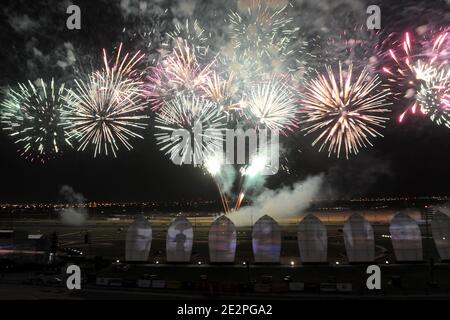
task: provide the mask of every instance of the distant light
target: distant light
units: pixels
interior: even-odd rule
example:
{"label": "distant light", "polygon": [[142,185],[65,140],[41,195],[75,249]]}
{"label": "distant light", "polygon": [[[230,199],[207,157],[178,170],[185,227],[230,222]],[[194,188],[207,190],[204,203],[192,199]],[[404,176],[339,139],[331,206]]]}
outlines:
{"label": "distant light", "polygon": [[198,264],[201,265],[203,263],[200,261],[198,261]]}
{"label": "distant light", "polygon": [[246,265],[246,262],[245,261],[241,264]]}
{"label": "distant light", "polygon": [[83,255],[83,252],[80,252],[80,255]]}
{"label": "distant light", "polygon": [[159,264],[159,261],[157,259],[156,264]]}
{"label": "distant light", "polygon": [[444,240],[446,240],[446,237],[441,238]]}
{"label": "distant light", "polygon": [[387,264],[389,264],[389,261],[387,260],[384,262]]}
{"label": "distant light", "polygon": [[339,265],[339,261],[336,261],[335,264],[338,265]]}
{"label": "distant light", "polygon": [[116,263],[120,263],[120,260],[116,260]]}
{"label": "distant light", "polygon": [[295,262],[294,261],[290,261],[290,265],[293,266],[295,265]]}

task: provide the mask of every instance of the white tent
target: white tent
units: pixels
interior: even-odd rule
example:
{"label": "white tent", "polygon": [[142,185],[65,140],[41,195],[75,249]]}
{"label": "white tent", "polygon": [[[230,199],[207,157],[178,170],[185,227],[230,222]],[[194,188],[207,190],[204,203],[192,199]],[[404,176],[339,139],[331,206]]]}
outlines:
{"label": "white tent", "polygon": [[126,234],[125,257],[126,261],[147,261],[148,259],[151,246],[152,238],[152,229],[151,224],[142,216],[138,216],[135,220],[129,227]]}
{"label": "white tent", "polygon": [[297,236],[299,249],[301,262],[306,263],[316,263],[327,262],[327,232],[326,228],[320,220],[316,216],[309,214],[299,223],[298,228]]}
{"label": "white tent", "polygon": [[166,246],[167,262],[189,262],[190,260],[193,243],[193,231],[192,224],[186,218],[182,217],[177,217],[171,224],[168,229],[167,234],[166,242]]}
{"label": "white tent", "polygon": [[433,219],[431,225],[432,233],[435,244],[441,260],[450,260],[450,217],[444,213],[438,212],[434,214]]}
{"label": "white tent", "polygon": [[345,223],[343,229],[345,246],[349,263],[356,262],[370,262],[374,261],[375,249],[374,234],[372,225],[362,216],[358,214],[352,214]]}
{"label": "white tent", "polygon": [[390,224],[390,231],[396,260],[400,262],[405,261],[423,261],[422,242],[422,238],[420,229],[416,221],[404,213],[399,213],[395,215]]}
{"label": "white tent", "polygon": [[214,221],[210,228],[208,238],[209,248],[210,262],[215,263],[230,263],[234,262],[235,258],[236,246],[236,229],[232,221],[224,215],[222,215]]}
{"label": "white tent", "polygon": [[281,243],[281,234],[280,229],[278,223],[274,219],[267,215],[265,215],[257,220],[253,227],[252,236],[252,244],[255,262],[258,263],[279,263],[280,259]]}

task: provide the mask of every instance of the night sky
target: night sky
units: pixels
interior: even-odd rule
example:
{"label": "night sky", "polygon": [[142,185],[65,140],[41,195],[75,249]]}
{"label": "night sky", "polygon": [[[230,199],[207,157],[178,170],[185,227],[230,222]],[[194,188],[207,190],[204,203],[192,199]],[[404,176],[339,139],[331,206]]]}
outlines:
{"label": "night sky", "polygon": [[[209,29],[220,36],[227,10],[235,5],[235,1],[211,0],[176,1],[172,0],[139,1],[135,0],[93,1],[36,1],[13,0],[3,2],[0,12],[0,86],[13,85],[17,82],[40,77],[57,79],[68,83],[79,74],[99,65],[101,49],[106,48],[110,51],[122,41],[129,51],[146,49],[146,44],[130,35],[142,28],[150,28],[156,24],[155,17],[167,10],[164,21],[159,21],[162,33],[173,28],[174,19],[183,20],[192,14]],[[44,164],[32,163],[20,157],[12,140],[4,131],[0,132],[0,180],[0,202],[41,202],[59,200],[58,192],[62,185],[70,185],[89,200],[114,201],[217,199],[217,190],[211,178],[203,173],[201,169],[188,166],[177,167],[157,149],[151,126],[144,133],[145,139],[132,141],[135,148],[131,151],[121,150],[116,158],[100,156],[95,159],[90,151],[80,152],[68,150],[58,157]],[[329,158],[326,152],[319,153],[311,145],[313,138],[298,132],[282,140],[291,173],[282,172],[268,179],[267,186],[273,188],[293,183],[315,174],[324,173],[330,194],[336,198],[396,196],[450,195],[450,130],[443,126],[437,126],[425,117],[409,116],[405,124],[399,125],[395,119],[403,106],[401,100],[393,106],[392,118],[384,132],[385,138],[374,140],[374,147],[362,150],[358,156],[351,156],[350,160]],[[291,13],[310,37],[353,28],[358,24],[365,24],[365,2],[356,0],[337,1],[297,0]],[[369,1],[369,4],[380,4],[383,32],[404,32],[426,24],[441,26],[450,24],[450,2],[443,1]],[[66,30],[66,7],[72,3],[79,5],[82,11],[82,28],[78,31]],[[139,2],[148,2],[146,9],[139,10]],[[77,60],[71,59],[72,52]]]}

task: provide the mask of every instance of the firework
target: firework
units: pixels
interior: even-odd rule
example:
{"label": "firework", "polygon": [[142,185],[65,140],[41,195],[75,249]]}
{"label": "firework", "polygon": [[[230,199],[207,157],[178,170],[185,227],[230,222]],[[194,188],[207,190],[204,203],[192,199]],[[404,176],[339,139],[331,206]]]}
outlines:
{"label": "firework", "polygon": [[250,164],[247,165],[241,168],[240,172],[241,174],[239,184],[239,190],[238,195],[235,206],[235,210],[239,209],[248,191],[259,186],[261,182],[261,177],[264,171],[267,167],[269,163],[269,159],[265,153],[266,150],[262,150],[261,147],[251,158]]}
{"label": "firework", "polygon": [[157,143],[165,154],[170,154],[170,158],[174,161],[180,157],[179,164],[188,163],[201,164],[202,160],[207,158],[217,150],[222,149],[223,134],[222,130],[225,126],[224,122],[225,116],[215,103],[194,95],[178,95],[172,99],[168,101],[160,108],[156,114],[155,120],[157,124],[155,127],[159,132],[155,134]]}
{"label": "firework", "polygon": [[293,29],[286,28],[294,19],[287,17],[286,11],[287,5],[275,6],[270,1],[254,0],[243,14],[233,11],[229,14],[229,20],[231,27],[231,36],[234,47],[249,56],[253,56],[262,57],[262,56],[271,57],[287,47],[290,42],[289,37],[297,31],[297,28]]}
{"label": "firework", "polygon": [[158,64],[152,71],[149,77],[146,87],[146,94],[151,102],[153,111],[157,110],[164,105],[164,101],[169,100],[176,95],[183,92],[192,93],[200,89],[200,86],[210,74],[212,63],[205,66],[201,66],[194,51],[189,43],[186,40],[177,42],[177,47]]}
{"label": "firework", "polygon": [[32,161],[36,160],[44,162],[54,155],[59,154],[65,145],[71,146],[66,133],[61,124],[61,114],[63,109],[64,101],[63,96],[67,93],[63,85],[57,87],[53,78],[48,85],[40,78],[36,86],[30,81],[26,84],[20,83],[17,89],[10,89],[7,94],[6,98],[1,104],[3,108],[1,118],[1,123],[5,126],[4,130],[8,132],[18,146],[20,154],[26,158]]}
{"label": "firework", "polygon": [[203,93],[202,96],[216,103],[220,106],[226,111],[229,111],[234,109],[239,108],[239,103],[234,103],[234,92],[235,78],[233,73],[229,75],[228,79],[222,79],[218,73],[214,71],[212,71],[209,76],[205,78],[204,82],[200,86]]}
{"label": "firework", "polygon": [[297,115],[298,112],[297,99],[292,88],[283,81],[273,79],[270,81],[261,83],[253,87],[250,91],[243,104],[243,110],[247,117],[256,122],[256,125],[268,128],[272,130],[279,130],[283,132],[291,131],[298,126]]}
{"label": "firework", "polygon": [[127,15],[125,20],[123,21],[124,25],[121,36],[125,41],[129,48],[133,48],[133,51],[144,51],[146,55],[142,58],[144,65],[155,65],[159,58],[163,52],[162,48],[164,44],[168,22],[167,17],[167,10],[161,11],[151,11],[145,10],[136,15]]}
{"label": "firework", "polygon": [[253,0],[245,6],[247,10],[241,10],[241,12],[233,11],[229,14],[229,21],[231,33],[231,47],[237,56],[232,59],[242,65],[240,68],[244,70],[246,66],[254,66],[249,69],[251,76],[256,77],[275,73],[282,74],[287,72],[294,74],[305,68],[303,59],[307,42],[299,39],[299,28],[292,26],[293,19],[287,15],[288,3],[280,3],[276,1]]}
{"label": "firework", "polygon": [[441,33],[429,35],[422,40],[415,43],[411,34],[407,32],[399,45],[388,50],[388,55],[391,59],[392,65],[383,67],[383,70],[392,86],[391,87],[394,92],[396,97],[402,97],[410,101],[397,119],[402,123],[407,113],[416,114],[418,109],[422,114],[426,114],[423,106],[419,104],[416,98],[417,91],[423,83],[429,81],[431,77],[435,76],[437,70],[447,63],[446,56],[448,59],[448,50],[445,45],[449,36],[449,32],[445,31]]}
{"label": "firework", "polygon": [[314,140],[313,146],[320,142],[319,152],[327,147],[329,156],[334,152],[338,157],[344,149],[347,159],[351,153],[357,154],[361,148],[372,144],[369,139],[382,136],[378,129],[383,127],[388,118],[384,116],[390,110],[386,108],[390,103],[385,100],[389,93],[388,89],[381,90],[378,77],[371,78],[367,70],[363,70],[357,78],[353,79],[352,65],[345,71],[341,69],[343,65],[339,64],[339,73],[337,79],[331,67],[327,66],[327,73],[319,75],[309,83],[302,99],[303,109],[303,121],[305,134],[317,133],[318,137]]}
{"label": "firework", "polygon": [[450,129],[450,74],[448,70],[441,70],[431,77],[424,83],[421,86],[417,94],[417,100],[423,108],[426,115],[438,125],[444,125]]}
{"label": "firework", "polygon": [[262,155],[258,155],[254,157],[253,158],[251,164],[247,167],[244,173],[244,175],[248,176],[251,178],[256,176],[262,172],[265,168],[268,162],[267,157],[266,157]]}
{"label": "firework", "polygon": [[202,28],[197,20],[193,20],[193,21],[186,19],[184,23],[175,22],[175,29],[167,34],[168,41],[163,44],[163,48],[166,48],[170,51],[178,46],[184,42],[188,42],[195,52],[198,57],[205,57],[209,50],[208,40],[211,36]]}
{"label": "firework", "polygon": [[450,58],[450,27],[436,29],[426,32],[420,44],[422,51],[421,56],[427,57],[430,62],[437,66],[442,67],[446,65],[448,66],[448,61]]}
{"label": "firework", "polygon": [[79,145],[78,150],[84,150],[89,146],[93,146],[94,152],[94,157],[103,153],[108,156],[111,152],[116,158],[120,145],[129,150],[133,149],[129,139],[136,138],[143,138],[143,136],[135,132],[136,129],[145,129],[147,116],[141,114],[145,106],[145,102],[142,87],[143,83],[135,78],[138,74],[134,67],[144,55],[135,54],[131,59],[127,53],[122,60],[120,56],[121,46],[114,63],[110,66],[105,51],[103,56],[104,60],[104,68],[91,74],[87,81],[75,80],[76,88],[69,93],[67,98],[68,106],[64,116],[64,126],[69,132],[69,138],[77,141]]}
{"label": "firework", "polygon": [[204,166],[206,170],[213,178],[218,188],[219,193],[224,210],[226,215],[230,210],[226,193],[224,192],[223,183],[221,175],[221,171],[223,163],[223,154],[218,152],[218,153],[209,156],[205,161]]}
{"label": "firework", "polygon": [[326,63],[333,63],[336,61],[341,61],[345,65],[352,64],[354,68],[363,68],[367,66],[368,70],[371,74],[376,73],[380,57],[383,55],[383,48],[389,41],[392,34],[385,36],[380,30],[367,30],[367,26],[363,25],[354,28],[345,30],[339,33],[331,33],[328,37],[325,45],[320,55],[322,59]]}

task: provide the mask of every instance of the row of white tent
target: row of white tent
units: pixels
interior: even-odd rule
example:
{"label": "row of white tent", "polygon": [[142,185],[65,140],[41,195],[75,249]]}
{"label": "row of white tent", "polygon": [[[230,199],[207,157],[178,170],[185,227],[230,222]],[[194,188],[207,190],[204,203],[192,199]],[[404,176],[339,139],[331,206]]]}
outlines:
{"label": "row of white tent", "polygon": [[[423,261],[422,236],[421,231],[417,222],[409,216],[403,213],[398,213],[392,218],[389,229],[394,252],[397,262]],[[345,223],[343,229],[344,241],[348,262],[352,263],[361,262],[371,262],[375,260],[375,244],[373,227],[364,217],[358,214],[353,214]],[[309,214],[298,224],[297,236],[301,263],[327,263],[328,244],[327,230],[324,225],[316,216]],[[281,233],[278,223],[268,215],[264,215],[254,223],[252,231],[252,245],[255,263],[280,263]],[[233,263],[235,259],[237,236],[236,227],[230,219],[223,215],[213,222],[210,228],[208,238],[210,263]],[[166,245],[166,256],[167,262],[190,262],[194,236],[192,224],[185,217],[177,217],[170,225],[167,232]],[[139,217],[129,226],[126,237],[126,261],[148,261],[152,238],[152,229],[150,224],[144,217]],[[434,215],[431,225],[432,235],[441,260],[450,260],[450,217],[439,212]]]}

